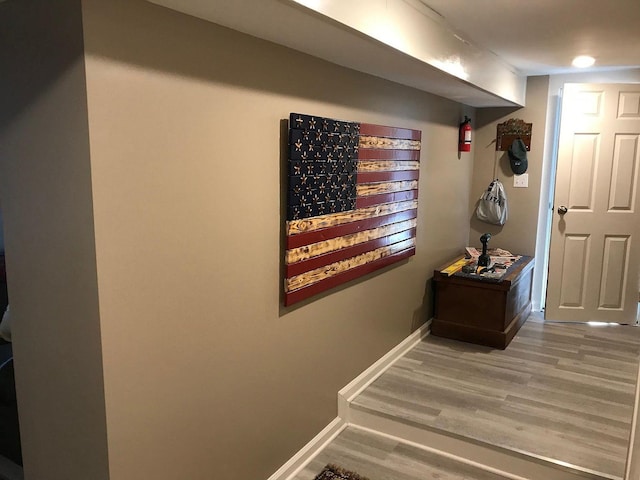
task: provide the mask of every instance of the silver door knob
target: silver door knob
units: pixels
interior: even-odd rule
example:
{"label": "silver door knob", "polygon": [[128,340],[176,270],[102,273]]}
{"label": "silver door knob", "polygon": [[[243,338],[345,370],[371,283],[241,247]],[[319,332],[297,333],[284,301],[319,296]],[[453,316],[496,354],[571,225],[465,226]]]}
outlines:
{"label": "silver door knob", "polygon": [[560,206],[559,208],[558,206],[557,212],[559,215],[563,215],[567,213],[568,210],[566,206]]}

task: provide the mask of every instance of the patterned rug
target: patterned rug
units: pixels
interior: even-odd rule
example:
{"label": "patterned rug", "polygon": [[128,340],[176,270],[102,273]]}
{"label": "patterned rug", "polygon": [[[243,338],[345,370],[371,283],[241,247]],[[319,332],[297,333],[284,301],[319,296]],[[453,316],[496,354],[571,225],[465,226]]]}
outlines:
{"label": "patterned rug", "polygon": [[346,470],[335,465],[329,464],[323,470],[319,475],[315,477],[315,480],[369,480],[365,477],[361,476],[356,473]]}

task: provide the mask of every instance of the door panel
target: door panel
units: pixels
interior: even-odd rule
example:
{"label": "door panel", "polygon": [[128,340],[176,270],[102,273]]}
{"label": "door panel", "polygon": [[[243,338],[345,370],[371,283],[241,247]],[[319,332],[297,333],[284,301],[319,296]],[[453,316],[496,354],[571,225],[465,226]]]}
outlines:
{"label": "door panel", "polygon": [[629,236],[618,237],[610,236],[605,236],[603,259],[603,274],[601,279],[599,308],[604,309],[610,309],[621,310],[624,305],[624,295],[625,291],[628,253],[629,241]]}
{"label": "door panel", "polygon": [[599,136],[591,134],[576,134],[573,139],[573,153],[571,159],[571,167],[569,191],[569,208],[574,209],[593,210],[594,183],[596,178],[597,166],[597,157]]}
{"label": "door panel", "polygon": [[636,193],[636,175],[638,156],[638,135],[617,134],[615,138],[613,165],[610,189],[609,210],[632,210]]}
{"label": "door panel", "polygon": [[562,268],[561,305],[566,308],[583,308],[584,304],[585,290],[584,289],[588,272],[587,263],[589,247],[589,236],[581,235],[567,235],[565,239],[564,254]]}
{"label": "door panel", "polygon": [[555,196],[555,208],[562,206],[568,207],[564,215],[554,211],[550,255],[547,297],[545,317],[553,320],[576,321],[600,321],[630,323],[635,322],[638,296],[638,276],[640,260],[640,213],[637,190],[640,150],[640,85],[606,85],[568,84],[564,88]]}
{"label": "door panel", "polygon": [[618,118],[635,119],[640,118],[640,92],[636,91],[621,91],[619,94]]}

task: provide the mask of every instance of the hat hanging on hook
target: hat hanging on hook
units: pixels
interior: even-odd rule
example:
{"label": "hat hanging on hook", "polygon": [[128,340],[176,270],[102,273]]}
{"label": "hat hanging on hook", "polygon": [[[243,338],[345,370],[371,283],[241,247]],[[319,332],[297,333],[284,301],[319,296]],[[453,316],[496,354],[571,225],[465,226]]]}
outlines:
{"label": "hat hanging on hook", "polygon": [[509,159],[511,168],[515,175],[519,175],[524,174],[527,170],[528,166],[527,151],[526,146],[524,142],[521,138],[516,138],[512,143],[508,150]]}

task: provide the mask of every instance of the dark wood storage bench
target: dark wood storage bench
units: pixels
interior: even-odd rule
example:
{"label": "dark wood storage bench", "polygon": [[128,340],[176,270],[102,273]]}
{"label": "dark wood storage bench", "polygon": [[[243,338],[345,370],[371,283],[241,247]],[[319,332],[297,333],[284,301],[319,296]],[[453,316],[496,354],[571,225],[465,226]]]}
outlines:
{"label": "dark wood storage bench", "polygon": [[459,274],[449,276],[440,272],[456,260],[453,260],[434,272],[435,298],[435,313],[430,332],[435,335],[498,348],[505,349],[531,312],[531,293],[534,261],[533,257],[523,257],[508,269],[500,280],[486,280]]}

